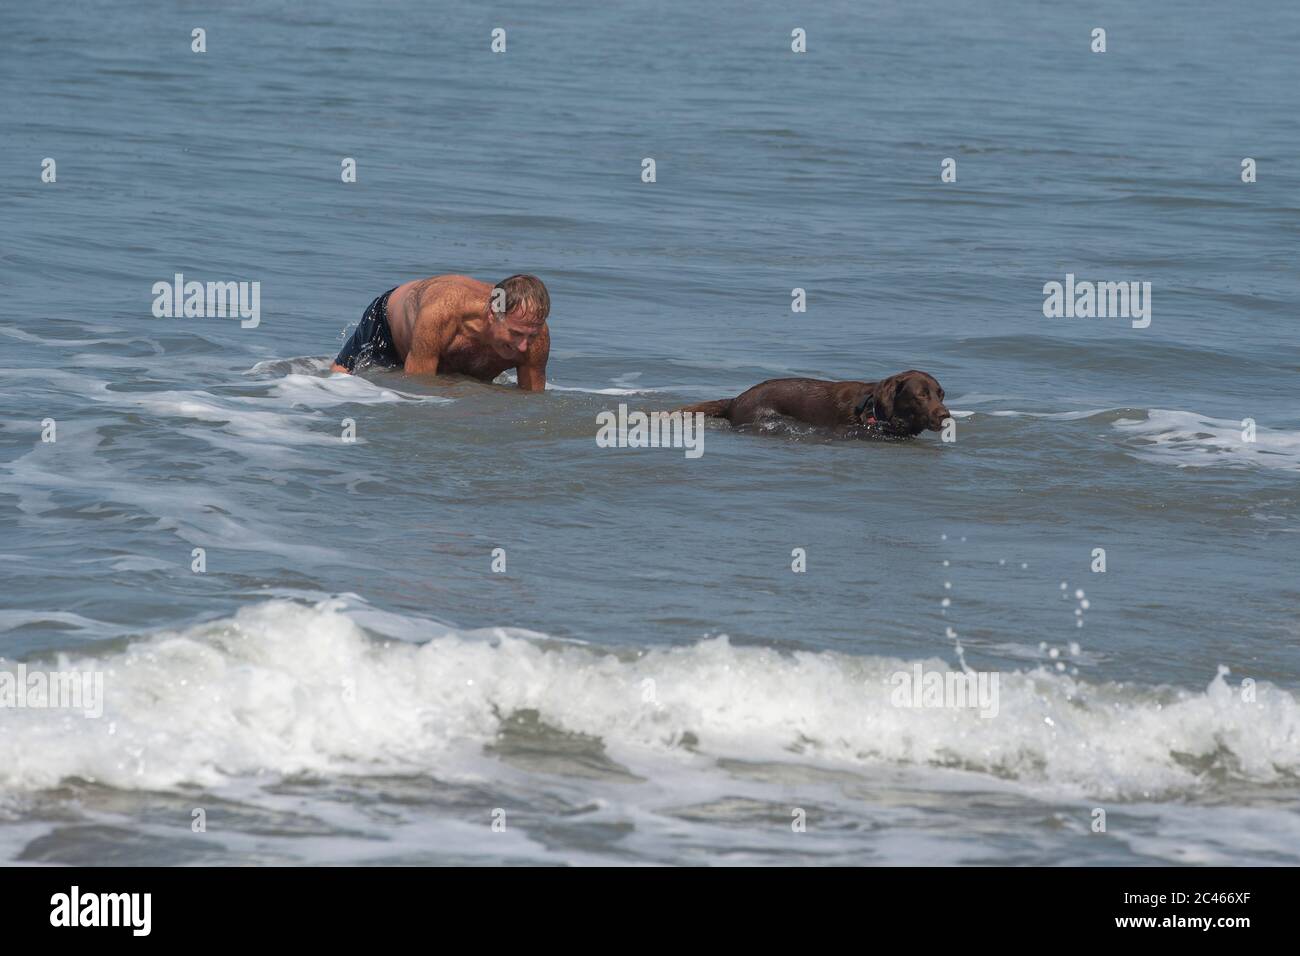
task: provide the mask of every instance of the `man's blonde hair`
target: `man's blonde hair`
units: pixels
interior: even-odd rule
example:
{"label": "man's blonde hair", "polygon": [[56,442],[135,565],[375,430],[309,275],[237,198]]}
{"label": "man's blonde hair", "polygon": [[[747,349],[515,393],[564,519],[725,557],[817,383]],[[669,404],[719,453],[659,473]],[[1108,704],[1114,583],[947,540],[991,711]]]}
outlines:
{"label": "man's blonde hair", "polygon": [[501,299],[495,291],[499,289],[504,292],[504,310],[497,313],[497,318],[502,318],[522,304],[538,322],[545,321],[549,314],[550,305],[549,294],[541,280],[531,274],[515,274],[499,282],[494,286],[491,301],[494,308]]}

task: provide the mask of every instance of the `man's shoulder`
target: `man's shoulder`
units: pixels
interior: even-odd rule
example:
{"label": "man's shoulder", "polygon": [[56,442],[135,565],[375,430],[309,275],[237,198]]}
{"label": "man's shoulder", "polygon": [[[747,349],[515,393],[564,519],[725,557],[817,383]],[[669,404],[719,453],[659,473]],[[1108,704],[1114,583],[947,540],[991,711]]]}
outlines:
{"label": "man's shoulder", "polygon": [[472,297],[479,297],[491,289],[491,285],[473,277],[461,274],[445,274],[430,277],[423,281],[426,286],[437,289],[446,296],[462,295]]}
{"label": "man's shoulder", "polygon": [[476,280],[457,275],[431,277],[410,283],[410,298],[422,319],[426,313],[432,318],[439,320],[453,319],[477,310],[481,304],[482,292],[475,287]]}

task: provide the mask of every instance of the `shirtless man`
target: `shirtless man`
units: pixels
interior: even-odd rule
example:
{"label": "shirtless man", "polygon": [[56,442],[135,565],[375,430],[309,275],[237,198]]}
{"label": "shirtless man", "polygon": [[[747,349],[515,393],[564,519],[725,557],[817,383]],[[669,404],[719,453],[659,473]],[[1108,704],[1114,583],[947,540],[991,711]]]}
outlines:
{"label": "shirtless man", "polygon": [[462,374],[490,382],[507,369],[516,368],[519,388],[531,391],[544,390],[549,347],[549,295],[543,283],[532,275],[514,275],[492,286],[464,275],[442,275],[402,284],[372,301],[330,371],[352,373],[368,365],[402,369],[408,374]]}

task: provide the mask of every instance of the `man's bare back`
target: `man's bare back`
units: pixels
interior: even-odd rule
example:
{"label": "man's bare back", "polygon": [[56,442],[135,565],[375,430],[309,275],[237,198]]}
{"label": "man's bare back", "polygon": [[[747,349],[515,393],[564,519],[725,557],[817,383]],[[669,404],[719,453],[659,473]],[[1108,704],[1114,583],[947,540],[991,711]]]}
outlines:
{"label": "man's bare back", "polygon": [[408,374],[462,374],[490,382],[507,369],[517,368],[520,389],[543,390],[549,350],[549,296],[543,284],[533,276],[515,275],[494,286],[464,275],[443,275],[405,283],[375,300],[331,369],[335,372],[352,372],[367,362],[401,368]]}

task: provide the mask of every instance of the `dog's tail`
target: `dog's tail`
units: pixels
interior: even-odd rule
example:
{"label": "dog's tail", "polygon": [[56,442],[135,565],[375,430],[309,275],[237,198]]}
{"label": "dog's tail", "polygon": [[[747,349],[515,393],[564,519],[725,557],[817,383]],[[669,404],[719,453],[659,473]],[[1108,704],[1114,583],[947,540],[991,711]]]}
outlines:
{"label": "dog's tail", "polygon": [[694,404],[675,410],[686,413],[702,413],[708,416],[726,418],[735,399],[722,399]]}

